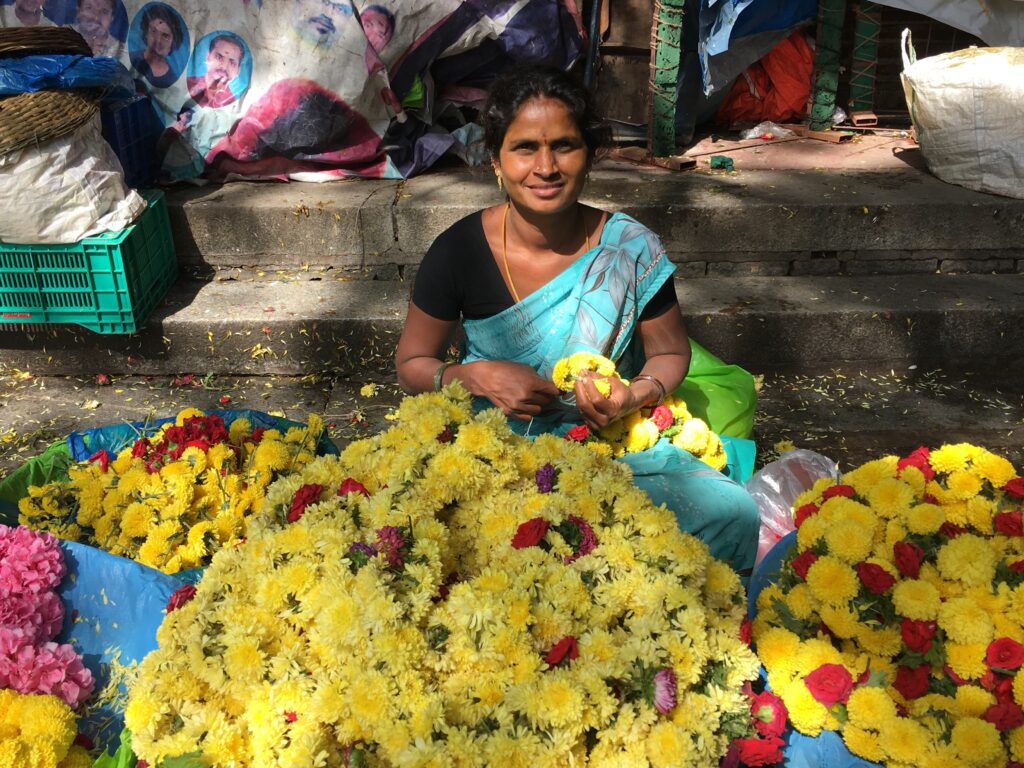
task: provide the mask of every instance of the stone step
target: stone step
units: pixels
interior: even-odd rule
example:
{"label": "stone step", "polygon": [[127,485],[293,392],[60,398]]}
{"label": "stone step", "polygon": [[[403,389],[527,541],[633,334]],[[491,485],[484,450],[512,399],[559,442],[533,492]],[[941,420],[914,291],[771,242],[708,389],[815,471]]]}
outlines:
{"label": "stone step", "polygon": [[[819,373],[833,366],[854,365],[868,369],[933,365],[991,370],[1018,363],[1024,355],[1024,275],[951,275],[919,274],[894,277],[809,276],[678,279],[677,287],[684,316],[693,337],[723,358],[757,372],[786,371]],[[409,281],[351,280],[330,270],[285,273],[233,273],[230,279],[179,282],[140,333],[129,336],[102,336],[77,328],[36,327],[30,332],[0,331],[0,357],[7,366],[40,375],[111,374],[165,375],[186,373],[229,375],[391,375],[393,350],[404,320],[410,287]]]}
{"label": "stone step", "polygon": [[[878,170],[774,170],[673,172],[606,159],[596,164],[582,200],[600,208],[627,212],[657,232],[685,276],[868,274],[931,272],[1018,272],[1024,270],[1024,201],[978,193],[942,182],[914,165]],[[329,266],[347,275],[395,279],[405,268],[417,265],[435,236],[464,215],[502,200],[489,168],[457,168],[433,172],[404,181],[342,181],[323,184],[276,184],[237,182],[221,186],[170,190],[168,200],[176,246],[182,264],[193,270],[214,271],[238,266],[265,267]]]}

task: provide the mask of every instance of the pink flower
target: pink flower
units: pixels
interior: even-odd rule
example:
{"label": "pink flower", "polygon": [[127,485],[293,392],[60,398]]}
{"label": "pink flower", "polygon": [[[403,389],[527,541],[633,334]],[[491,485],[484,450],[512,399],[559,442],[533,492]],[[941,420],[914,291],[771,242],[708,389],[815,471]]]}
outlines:
{"label": "pink flower", "polygon": [[583,424],[572,427],[564,436],[565,440],[583,443],[590,435],[590,430],[586,424]]}
{"label": "pink flower", "polygon": [[350,477],[344,480],[339,487],[337,494],[339,496],[345,496],[352,493],[357,493],[367,497],[370,495],[368,489],[362,484]]}
{"label": "pink flower", "polygon": [[406,544],[404,536],[400,528],[393,526],[386,526],[378,529],[375,549],[384,556],[390,568],[399,568],[403,565],[406,552]]}
{"label": "pink flower", "polygon": [[579,558],[592,552],[598,546],[598,541],[592,528],[584,519],[574,515],[568,515],[568,521],[577,527],[581,536],[581,540],[578,545],[575,552],[571,555],[566,556],[564,562],[567,564],[572,562]]}
{"label": "pink flower", "polygon": [[52,591],[46,591],[40,594],[0,594],[0,626],[23,630],[33,643],[51,641],[59,632],[63,623],[64,607],[60,598]]}
{"label": "pink flower", "polygon": [[656,673],[654,677],[654,703],[657,710],[663,714],[668,714],[675,706],[677,702],[677,681],[673,669],[665,668]]}
{"label": "pink flower", "polygon": [[0,524],[0,590],[16,594],[30,593],[35,594],[55,588],[59,585],[65,573],[65,567],[58,540],[50,534],[31,530],[23,527],[11,528]]}
{"label": "pink flower", "polygon": [[659,431],[663,431],[673,424],[674,420],[674,416],[668,406],[664,405],[658,405],[652,411],[650,418],[658,429]]}
{"label": "pink flower", "polygon": [[74,709],[89,697],[95,684],[92,674],[83,664],[81,658],[70,645],[48,642],[38,646],[24,644],[14,655],[0,654],[0,686],[12,689],[25,694],[41,693],[57,696]]}

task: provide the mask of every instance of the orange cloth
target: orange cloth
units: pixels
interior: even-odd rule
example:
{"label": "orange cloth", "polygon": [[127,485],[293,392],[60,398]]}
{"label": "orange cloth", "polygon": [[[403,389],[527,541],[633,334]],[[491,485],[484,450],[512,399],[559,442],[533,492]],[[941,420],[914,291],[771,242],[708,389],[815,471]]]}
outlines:
{"label": "orange cloth", "polygon": [[798,30],[782,41],[765,56],[746,70],[735,82],[730,92],[716,113],[715,121],[721,123],[772,121],[778,123],[798,121],[804,117],[809,97],[814,61],[814,52],[806,40],[803,32]]}

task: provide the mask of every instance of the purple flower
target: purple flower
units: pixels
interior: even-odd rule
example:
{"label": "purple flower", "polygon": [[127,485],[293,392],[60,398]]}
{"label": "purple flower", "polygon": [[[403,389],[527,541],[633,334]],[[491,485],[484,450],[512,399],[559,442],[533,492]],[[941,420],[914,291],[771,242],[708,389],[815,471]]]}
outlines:
{"label": "purple flower", "polygon": [[361,542],[357,542],[350,545],[348,552],[349,554],[358,553],[362,553],[368,558],[375,557],[377,553],[376,549],[371,545]]}
{"label": "purple flower", "polygon": [[658,711],[663,714],[667,714],[675,707],[677,700],[677,687],[676,676],[673,670],[667,668],[661,670],[655,674],[654,681],[654,704]]}
{"label": "purple flower", "polygon": [[555,469],[553,465],[549,463],[536,470],[536,482],[538,489],[541,493],[549,493],[553,491],[555,476]]}
{"label": "purple flower", "polygon": [[376,551],[384,555],[390,568],[399,568],[403,565],[406,545],[404,536],[400,528],[395,526],[385,526],[377,531]]}
{"label": "purple flower", "polygon": [[364,566],[377,555],[377,551],[374,546],[361,542],[354,542],[348,549],[346,555],[350,562],[350,567],[354,573]]}

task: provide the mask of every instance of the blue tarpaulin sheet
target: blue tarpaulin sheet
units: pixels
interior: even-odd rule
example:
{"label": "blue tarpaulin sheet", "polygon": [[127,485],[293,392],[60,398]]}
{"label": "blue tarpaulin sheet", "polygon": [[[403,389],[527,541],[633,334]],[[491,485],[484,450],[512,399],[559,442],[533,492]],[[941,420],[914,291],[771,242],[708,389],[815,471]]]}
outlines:
{"label": "blue tarpaulin sheet", "polygon": [[136,93],[135,85],[127,69],[114,58],[101,56],[94,57],[81,55],[58,55],[54,54],[5,59],[0,69],[0,96],[9,96],[46,90],[87,89],[99,89],[103,91],[105,104],[114,106],[134,98]]}

